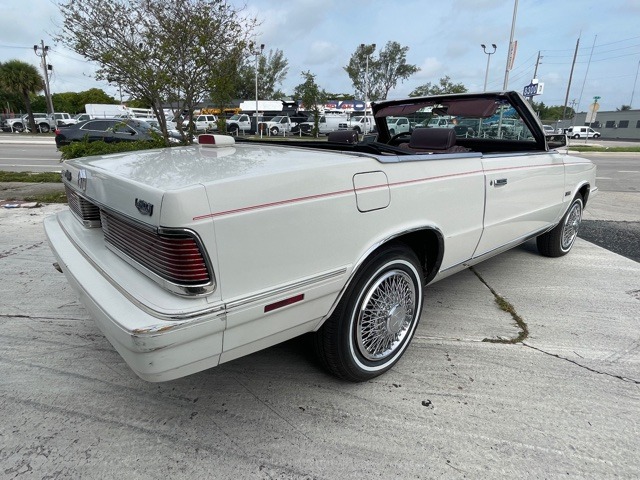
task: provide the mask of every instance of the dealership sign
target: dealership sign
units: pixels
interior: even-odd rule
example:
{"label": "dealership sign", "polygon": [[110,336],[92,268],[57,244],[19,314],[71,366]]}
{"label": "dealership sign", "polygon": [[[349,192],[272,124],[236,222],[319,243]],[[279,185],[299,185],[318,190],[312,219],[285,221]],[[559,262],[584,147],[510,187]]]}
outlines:
{"label": "dealership sign", "polygon": [[528,97],[532,97],[536,95],[541,95],[543,92],[544,87],[544,83],[537,83],[539,82],[533,83],[532,81],[532,83],[524,87],[523,94],[523,96]]}

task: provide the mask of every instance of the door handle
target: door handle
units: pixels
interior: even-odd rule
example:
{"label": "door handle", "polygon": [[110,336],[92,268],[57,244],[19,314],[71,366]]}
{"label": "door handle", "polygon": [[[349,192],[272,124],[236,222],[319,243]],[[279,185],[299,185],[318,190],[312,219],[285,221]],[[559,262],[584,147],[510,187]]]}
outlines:
{"label": "door handle", "polygon": [[494,185],[494,186],[499,187],[497,186],[502,186],[507,184],[507,179],[505,178],[503,179],[499,179],[495,180]]}

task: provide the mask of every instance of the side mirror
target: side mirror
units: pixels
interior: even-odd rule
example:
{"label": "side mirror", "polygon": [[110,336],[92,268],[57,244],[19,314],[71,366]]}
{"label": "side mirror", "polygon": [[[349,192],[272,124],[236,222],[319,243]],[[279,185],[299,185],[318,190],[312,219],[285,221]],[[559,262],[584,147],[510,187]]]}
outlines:
{"label": "side mirror", "polygon": [[551,134],[545,136],[547,141],[548,149],[556,149],[564,147],[567,145],[567,138],[566,134]]}

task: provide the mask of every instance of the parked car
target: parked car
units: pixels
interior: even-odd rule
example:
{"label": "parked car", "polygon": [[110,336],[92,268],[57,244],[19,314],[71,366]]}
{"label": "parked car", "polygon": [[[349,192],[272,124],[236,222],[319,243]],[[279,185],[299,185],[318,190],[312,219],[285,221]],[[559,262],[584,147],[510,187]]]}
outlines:
{"label": "parked car", "polygon": [[[596,191],[596,169],[591,161],[555,150],[566,145],[566,136],[546,137],[541,124],[526,100],[516,92],[447,95],[380,102],[372,105],[378,136],[361,143],[353,130],[330,132],[327,141],[249,140],[223,135],[201,135],[199,145],[77,159],[64,162],[62,175],[70,208],[46,219],[45,230],[59,266],[113,346],[138,376],[151,381],[170,380],[215,366],[303,334],[312,333],[315,351],[329,372],[349,381],[366,381],[392,368],[407,350],[422,313],[426,286],[535,237],[540,254],[555,258],[569,253],[578,233],[583,210]],[[457,138],[453,128],[424,128],[392,136],[385,118],[402,112],[409,120],[434,106],[461,119],[480,121],[513,109],[529,133],[517,139],[474,137]]]}
{"label": "parked car", "polygon": [[601,135],[601,133],[592,129],[592,128],[585,126],[570,126],[566,131],[567,136],[574,139],[583,138],[599,138]]}
{"label": "parked car", "polygon": [[143,121],[134,119],[94,119],[65,127],[56,128],[55,140],[57,148],[67,145],[74,141],[80,141],[86,138],[89,141],[121,142],[126,141],[151,140],[153,138],[150,132],[154,130],[150,125]]}

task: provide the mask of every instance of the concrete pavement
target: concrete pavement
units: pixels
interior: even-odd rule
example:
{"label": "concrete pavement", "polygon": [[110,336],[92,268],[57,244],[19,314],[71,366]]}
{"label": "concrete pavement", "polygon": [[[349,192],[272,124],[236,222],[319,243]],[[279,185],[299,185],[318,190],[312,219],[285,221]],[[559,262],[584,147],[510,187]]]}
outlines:
{"label": "concrete pavement", "polygon": [[[423,317],[411,347],[393,370],[369,383],[348,384],[326,375],[311,359],[304,339],[295,340],[189,377],[162,384],[145,383],[133,374],[96,327],[61,274],[57,273],[42,228],[42,218],[66,206],[49,205],[35,209],[0,209],[0,325],[0,439],[0,470],[8,479],[22,475],[81,478],[261,478],[265,479],[406,478],[635,478],[640,470],[637,448],[640,429],[640,264],[578,239],[572,253],[560,259],[542,258],[529,243],[429,287]],[[484,339],[514,339],[520,332],[513,315],[526,324],[530,335],[516,345],[484,342]],[[497,295],[513,309],[511,314],[497,307]],[[605,194],[599,197],[606,211]]]}
{"label": "concrete pavement", "polygon": [[55,144],[55,137],[52,135],[47,135],[43,134],[37,135],[33,134],[16,133],[12,134],[0,134],[0,144]]}

